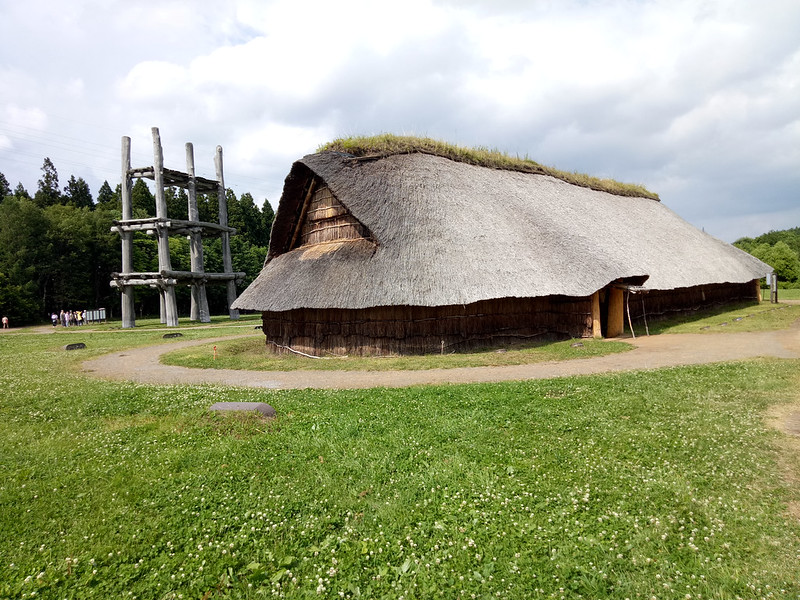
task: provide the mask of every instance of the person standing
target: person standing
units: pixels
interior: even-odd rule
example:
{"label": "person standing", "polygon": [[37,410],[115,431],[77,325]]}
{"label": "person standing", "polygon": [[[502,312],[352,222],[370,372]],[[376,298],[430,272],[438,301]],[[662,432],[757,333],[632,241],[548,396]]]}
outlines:
{"label": "person standing", "polygon": [[9,327],[9,320],[7,316],[3,316],[2,319],[2,325],[3,329],[8,329]]}
{"label": "person standing", "polygon": [[59,320],[59,317],[54,311],[51,315],[51,319],[53,327],[55,328],[58,324]]}

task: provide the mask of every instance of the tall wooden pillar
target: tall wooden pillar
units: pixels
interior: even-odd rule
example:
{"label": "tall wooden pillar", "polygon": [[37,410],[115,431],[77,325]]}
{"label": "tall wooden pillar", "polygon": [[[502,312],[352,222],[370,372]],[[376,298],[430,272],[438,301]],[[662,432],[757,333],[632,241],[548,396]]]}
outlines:
{"label": "tall wooden pillar", "polygon": [[[158,128],[154,127],[152,131],[154,152],[154,172],[156,199],[156,218],[167,219],[167,208],[164,188],[163,165],[163,152]],[[178,326],[178,316],[174,285],[168,284],[163,286],[164,308],[164,316],[161,321],[168,326]],[[172,270],[169,249],[169,229],[165,226],[158,226],[157,236],[159,263],[159,271],[163,272]]]}
{"label": "tall wooden pillar", "polygon": [[[224,185],[222,147],[217,145],[215,157],[215,164],[218,187],[217,191],[218,199],[219,224],[227,227],[228,223],[226,191]],[[230,246],[230,233],[224,230],[221,235],[223,260],[223,272],[227,274],[233,274],[232,262]],[[236,291],[236,285],[234,279],[227,280],[227,302],[230,319],[239,319],[239,311],[231,307],[237,296]]]}
{"label": "tall wooden pillar", "polygon": [[[205,281],[195,279],[191,285],[191,299],[190,320],[206,323],[210,322],[210,316],[205,285]],[[185,146],[186,152],[186,160],[188,179],[188,217],[190,221],[199,222],[199,212],[197,203],[194,159],[192,142],[188,142]],[[190,248],[190,255],[191,271],[197,273],[204,273],[204,264],[201,228],[192,228],[188,236]]]}
{"label": "tall wooden pillar", "polygon": [[593,338],[602,338],[602,327],[600,303],[600,291],[596,291],[592,296],[592,334]]}
{"label": "tall wooden pillar", "polygon": [[624,331],[624,297],[622,289],[615,287],[608,288],[608,311],[607,334],[608,338],[618,337],[622,335]]}
{"label": "tall wooden pillar", "polygon": [[[122,215],[122,221],[132,219],[131,190],[132,189],[130,173],[131,165],[130,159],[131,155],[131,138],[126,136],[122,138],[122,162],[121,193]],[[134,288],[124,284],[121,288],[121,300],[122,328],[135,328]],[[133,246],[132,239],[134,234],[130,231],[121,231],[122,257],[122,274],[128,274],[133,272]]]}

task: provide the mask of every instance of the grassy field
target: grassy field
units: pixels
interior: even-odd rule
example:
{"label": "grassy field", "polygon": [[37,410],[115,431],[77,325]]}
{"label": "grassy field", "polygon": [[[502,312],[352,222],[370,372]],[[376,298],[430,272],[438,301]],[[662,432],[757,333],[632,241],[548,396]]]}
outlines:
{"label": "grassy field", "polygon": [[[768,408],[798,401],[800,361],[764,361],[534,382],[337,392],[323,391],[272,392],[203,386],[151,386],[94,381],[77,373],[78,362],[101,353],[161,341],[162,331],[23,333],[0,336],[0,598],[549,598],[800,598],[799,454],[786,452],[787,437],[764,424]],[[215,401],[267,401],[279,411],[277,420],[211,415],[207,409]],[[181,330],[187,338],[242,331],[229,327]],[[87,350],[65,352],[63,344],[86,341]]]}
{"label": "grassy field", "polygon": [[[764,302],[759,304],[746,303],[736,306],[719,309],[699,311],[693,316],[682,315],[674,318],[649,323],[650,334],[673,333],[717,333],[758,331],[784,329],[800,318],[800,305]],[[634,323],[635,335],[644,335],[646,331],[643,323]]]}
{"label": "grassy field", "polygon": [[[590,357],[631,350],[631,346],[625,342],[588,339],[510,347],[501,351],[491,350],[480,352],[417,356],[372,358],[350,357],[328,357],[324,360],[311,359],[293,354],[278,355],[265,352],[263,336],[259,335],[249,339],[223,341],[216,344],[218,352],[216,357],[205,348],[188,348],[168,353],[161,358],[164,364],[199,368],[244,369],[268,371],[285,371],[309,369],[326,370],[409,370],[526,364],[551,360],[566,360]],[[692,317],[649,323],[649,329],[652,334],[671,333],[709,333],[772,330],[786,328],[800,317],[800,305],[773,304],[765,303],[755,305],[751,303],[731,308],[702,311]],[[635,335],[645,335],[645,325],[634,323]]]}
{"label": "grassy field", "polygon": [[[800,300],[800,289],[779,289],[778,294],[779,302],[783,300]],[[768,293],[765,294],[765,299],[769,299]]]}
{"label": "grassy field", "polygon": [[190,348],[174,351],[161,357],[164,364],[201,368],[238,369],[286,371],[299,370],[352,370],[366,371],[389,370],[408,370],[525,364],[550,360],[567,360],[592,357],[631,350],[631,345],[621,342],[594,340],[572,340],[560,342],[532,344],[513,347],[500,351],[494,350],[440,355],[376,357],[325,357],[321,360],[288,353],[280,355],[266,352],[264,335],[251,338],[217,342],[218,352],[216,358],[204,348]]}

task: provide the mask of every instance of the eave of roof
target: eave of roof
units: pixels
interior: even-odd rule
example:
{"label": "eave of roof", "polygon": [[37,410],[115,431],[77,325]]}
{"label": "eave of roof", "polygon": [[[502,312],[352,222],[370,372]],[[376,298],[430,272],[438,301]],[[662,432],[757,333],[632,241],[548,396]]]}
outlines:
{"label": "eave of roof", "polygon": [[[403,154],[364,162],[334,151],[307,156],[296,162],[288,176],[273,229],[268,264],[233,306],[244,309],[277,311],[295,308],[361,308],[396,305],[438,306],[470,303],[485,299],[558,295],[585,297],[616,280],[646,279],[650,289],[670,289],[715,283],[741,283],[763,276],[769,267],[749,255],[694,228],[662,204],[645,199],[626,198],[565,183],[552,177],[477,167],[426,154]],[[378,245],[343,244],[325,249],[287,248],[299,216],[304,191],[311,177],[324,181],[342,204],[372,232]]]}

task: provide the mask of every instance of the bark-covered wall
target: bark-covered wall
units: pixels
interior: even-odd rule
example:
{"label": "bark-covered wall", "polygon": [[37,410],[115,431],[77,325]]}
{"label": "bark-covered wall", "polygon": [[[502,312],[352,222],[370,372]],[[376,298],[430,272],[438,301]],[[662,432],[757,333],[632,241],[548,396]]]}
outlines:
{"label": "bark-covered wall", "polygon": [[331,309],[300,309],[282,312],[263,312],[263,326],[268,350],[282,352],[281,346],[316,355],[370,355],[417,354],[462,351],[483,347],[496,347],[516,341],[589,337],[592,333],[591,298],[546,297],[540,298],[490,300],[463,306],[425,307],[401,306],[353,310]]}
{"label": "bark-covered wall", "polygon": [[627,299],[631,316],[635,323],[640,322],[643,311],[648,321],[662,319],[682,314],[688,315],[700,310],[738,302],[757,301],[760,293],[759,282],[755,281],[739,284],[715,284],[664,291],[657,290],[649,291],[643,294],[631,294]]}

